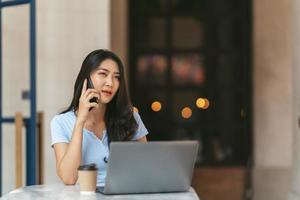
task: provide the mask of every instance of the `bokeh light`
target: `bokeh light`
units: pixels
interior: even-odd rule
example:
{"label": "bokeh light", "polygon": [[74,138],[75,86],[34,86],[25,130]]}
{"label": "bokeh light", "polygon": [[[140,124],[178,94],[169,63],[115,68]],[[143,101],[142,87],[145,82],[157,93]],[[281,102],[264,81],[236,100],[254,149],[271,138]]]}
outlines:
{"label": "bokeh light", "polygon": [[208,99],[206,98],[198,98],[196,101],[196,106],[199,108],[203,109],[207,109],[209,107],[210,103]]}
{"label": "bokeh light", "polygon": [[155,112],[157,112],[161,110],[162,106],[160,102],[158,101],[154,101],[151,105],[152,110]]}
{"label": "bokeh light", "polygon": [[190,118],[192,115],[192,110],[188,107],[184,107],[181,112],[182,117],[186,119]]}

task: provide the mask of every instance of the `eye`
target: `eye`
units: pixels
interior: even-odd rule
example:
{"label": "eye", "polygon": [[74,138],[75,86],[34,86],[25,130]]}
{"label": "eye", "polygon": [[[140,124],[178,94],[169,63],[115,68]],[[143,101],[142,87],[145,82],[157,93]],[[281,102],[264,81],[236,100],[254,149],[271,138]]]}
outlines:
{"label": "eye", "polygon": [[106,76],[108,75],[104,72],[99,72],[98,74],[102,76]]}
{"label": "eye", "polygon": [[120,76],[115,76],[115,79],[120,80]]}

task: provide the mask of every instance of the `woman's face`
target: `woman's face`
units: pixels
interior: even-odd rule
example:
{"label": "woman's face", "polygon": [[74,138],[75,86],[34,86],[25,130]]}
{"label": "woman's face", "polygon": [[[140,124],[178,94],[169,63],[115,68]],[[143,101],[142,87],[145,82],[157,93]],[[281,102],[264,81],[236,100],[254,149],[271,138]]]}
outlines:
{"label": "woman's face", "polygon": [[103,103],[106,104],[110,102],[113,98],[117,92],[119,87],[119,82],[120,74],[118,66],[116,62],[110,59],[105,59],[98,67],[98,68],[91,73],[91,79],[95,88],[100,94],[100,98],[99,103]]}

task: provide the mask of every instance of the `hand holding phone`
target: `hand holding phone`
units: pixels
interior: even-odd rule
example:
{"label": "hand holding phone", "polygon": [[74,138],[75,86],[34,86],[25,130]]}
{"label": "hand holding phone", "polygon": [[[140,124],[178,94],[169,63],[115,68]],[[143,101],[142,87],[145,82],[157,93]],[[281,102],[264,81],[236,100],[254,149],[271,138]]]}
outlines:
{"label": "hand holding phone", "polygon": [[[90,77],[88,77],[87,80],[87,89],[90,88],[94,89],[94,86]],[[97,97],[93,97],[90,101],[92,103],[93,102],[98,103],[98,98]]]}
{"label": "hand holding phone", "polygon": [[[88,83],[88,78],[85,78],[83,82],[83,86],[80,88],[79,86],[76,92],[76,96],[81,88],[79,103],[77,110],[77,122],[80,123],[85,123],[88,117],[89,111],[91,111],[93,107],[98,107],[98,99],[100,99],[100,94],[94,89],[92,89],[93,85],[89,84],[92,82]],[[93,99],[94,102],[91,102],[91,99]],[[90,87],[89,91],[88,92],[88,88]],[[94,99],[92,98],[96,97],[96,99]]]}
{"label": "hand holding phone", "polygon": [[[87,90],[89,88],[94,89],[94,86],[90,77],[88,77],[87,80]],[[90,99],[91,104],[93,102],[98,103],[99,99],[96,97],[92,97],[94,98]],[[90,111],[94,108],[92,107],[88,110]]]}

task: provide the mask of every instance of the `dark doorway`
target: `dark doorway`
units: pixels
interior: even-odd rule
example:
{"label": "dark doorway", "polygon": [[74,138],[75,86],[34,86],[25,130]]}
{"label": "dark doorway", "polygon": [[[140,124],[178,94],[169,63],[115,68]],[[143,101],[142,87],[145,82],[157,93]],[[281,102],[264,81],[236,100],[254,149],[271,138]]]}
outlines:
{"label": "dark doorway", "polygon": [[[252,141],[251,118],[251,6],[250,0],[150,0],[129,0],[129,48],[130,90],[134,106],[138,108],[140,114],[150,133],[149,140],[178,140],[193,139],[200,141],[200,146],[197,164],[202,165],[245,165],[251,154]],[[198,107],[196,103],[198,99]]]}

